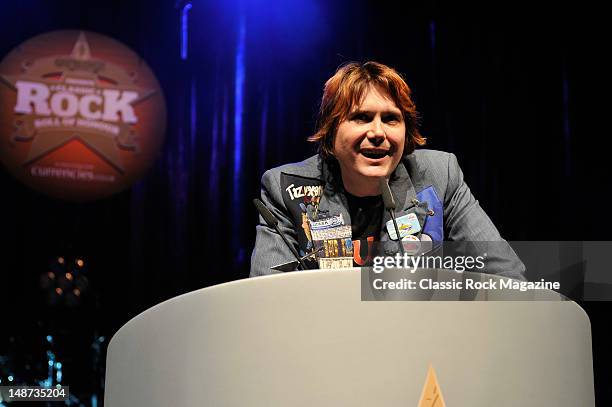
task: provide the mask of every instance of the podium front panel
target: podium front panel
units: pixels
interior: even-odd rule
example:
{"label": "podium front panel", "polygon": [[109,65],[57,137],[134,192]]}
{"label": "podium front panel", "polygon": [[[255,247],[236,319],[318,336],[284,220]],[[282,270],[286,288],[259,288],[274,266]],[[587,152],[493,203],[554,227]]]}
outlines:
{"label": "podium front panel", "polygon": [[203,289],[171,299],[148,310],[128,322],[113,338],[108,348],[105,407],[284,406],[414,406],[418,405],[430,365],[435,371],[439,387],[447,406],[554,406],[559,407],[594,406],[590,324],[585,312],[572,301],[360,301],[360,269],[313,271],[288,273],[237,281]]}

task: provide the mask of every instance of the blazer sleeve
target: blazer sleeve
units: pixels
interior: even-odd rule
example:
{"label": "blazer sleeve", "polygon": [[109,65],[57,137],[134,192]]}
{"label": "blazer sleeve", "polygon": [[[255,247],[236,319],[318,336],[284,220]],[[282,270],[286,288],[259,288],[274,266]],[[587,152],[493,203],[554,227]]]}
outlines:
{"label": "blazer sleeve", "polygon": [[445,232],[447,240],[467,242],[475,248],[479,255],[487,254],[485,262],[486,272],[525,281],[525,267],[512,248],[500,235],[496,227],[474,197],[464,180],[463,175],[455,155],[451,153],[448,156],[448,183],[444,201]]}
{"label": "blazer sleeve", "polygon": [[[256,240],[254,249],[252,253],[251,260],[250,277],[279,273],[280,272],[269,268],[271,267],[294,260],[294,258],[280,236],[275,229],[269,227],[260,214],[258,224],[256,227]],[[261,200],[274,215],[278,220],[279,229],[284,233],[288,241],[299,251],[295,227],[284,205],[281,193],[280,182],[280,171],[276,170],[268,170],[264,174],[261,180]]]}

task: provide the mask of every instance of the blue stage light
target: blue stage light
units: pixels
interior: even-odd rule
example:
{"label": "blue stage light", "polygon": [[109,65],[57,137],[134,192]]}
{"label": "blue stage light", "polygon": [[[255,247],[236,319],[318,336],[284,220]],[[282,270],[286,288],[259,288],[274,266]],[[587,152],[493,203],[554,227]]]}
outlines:
{"label": "blue stage light", "polygon": [[187,60],[188,56],[188,13],[192,6],[191,2],[184,5],[181,14],[181,60]]}
{"label": "blue stage light", "polygon": [[243,133],[242,123],[243,117],[243,97],[245,77],[245,54],[246,32],[246,18],[244,14],[240,18],[238,41],[236,52],[235,83],[235,98],[234,121],[234,157],[233,188],[233,234],[234,238],[233,247],[237,252],[239,258],[238,261],[241,261],[240,257],[241,249],[237,240],[240,235],[241,219],[240,203],[243,202],[241,191],[243,186],[241,182],[242,172],[242,155]]}

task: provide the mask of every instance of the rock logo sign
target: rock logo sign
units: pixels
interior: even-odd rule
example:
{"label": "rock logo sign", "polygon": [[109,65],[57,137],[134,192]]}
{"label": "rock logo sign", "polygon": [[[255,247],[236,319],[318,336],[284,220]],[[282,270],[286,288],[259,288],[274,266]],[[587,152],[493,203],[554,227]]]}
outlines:
{"label": "rock logo sign", "polygon": [[79,31],[54,31],[31,38],[10,52],[0,63],[0,161],[20,180],[30,187],[54,197],[78,201],[91,200],[111,195],[128,187],[143,175],[153,162],[163,142],[166,120],[165,102],[158,82],[151,70],[140,57],[124,45],[108,37],[96,33]]}

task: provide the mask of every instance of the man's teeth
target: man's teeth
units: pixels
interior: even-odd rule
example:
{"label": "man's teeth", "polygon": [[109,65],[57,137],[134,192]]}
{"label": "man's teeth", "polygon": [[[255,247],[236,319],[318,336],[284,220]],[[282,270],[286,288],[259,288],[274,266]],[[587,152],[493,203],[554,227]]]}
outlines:
{"label": "man's teeth", "polygon": [[362,154],[368,158],[376,159],[381,158],[382,158],[387,155],[387,152],[383,151],[362,151]]}

